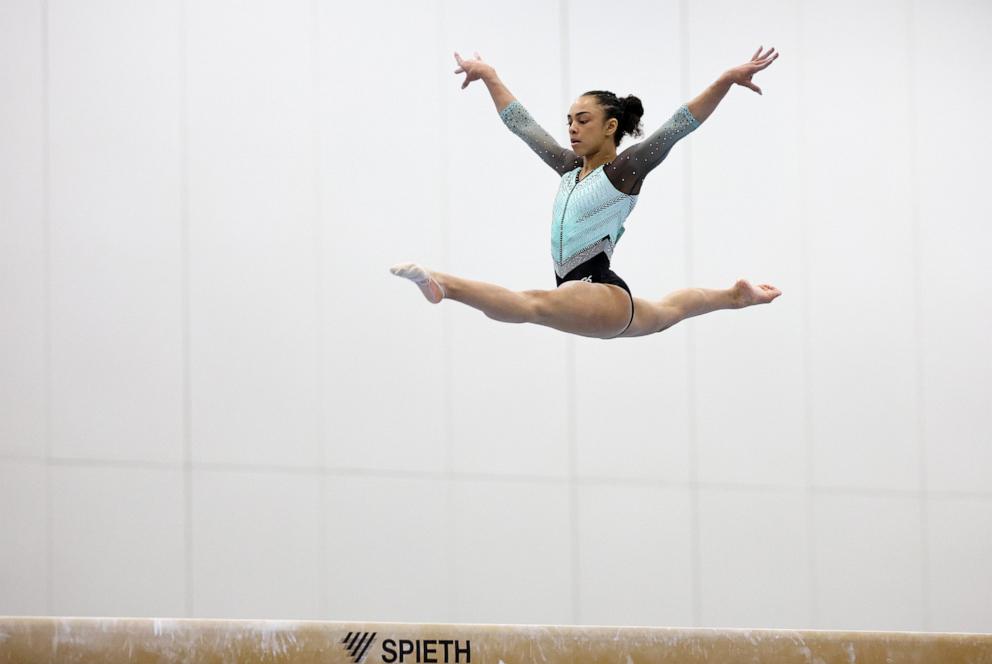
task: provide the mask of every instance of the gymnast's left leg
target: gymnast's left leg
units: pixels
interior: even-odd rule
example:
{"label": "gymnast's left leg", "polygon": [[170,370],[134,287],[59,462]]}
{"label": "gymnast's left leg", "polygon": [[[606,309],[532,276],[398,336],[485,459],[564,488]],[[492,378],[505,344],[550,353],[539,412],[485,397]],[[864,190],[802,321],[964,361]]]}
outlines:
{"label": "gymnast's left leg", "polygon": [[660,332],[688,318],[723,309],[737,309],[758,304],[767,304],[782,294],[780,290],[768,284],[753,285],[746,280],[740,279],[732,287],[725,289],[687,288],[673,292],[659,301],[650,301],[635,296],[634,319],[630,326],[621,336],[626,337],[643,336]]}

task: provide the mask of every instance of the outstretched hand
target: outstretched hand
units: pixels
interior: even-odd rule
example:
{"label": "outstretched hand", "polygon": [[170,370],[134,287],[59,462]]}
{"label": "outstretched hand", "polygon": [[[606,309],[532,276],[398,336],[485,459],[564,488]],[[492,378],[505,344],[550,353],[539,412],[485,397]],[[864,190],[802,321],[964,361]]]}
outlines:
{"label": "outstretched hand", "polygon": [[490,65],[482,61],[481,57],[478,52],[474,52],[474,59],[466,60],[461,58],[459,54],[455,51],[454,55],[459,67],[453,72],[456,74],[465,73],[466,77],[462,84],[461,88],[465,89],[472,81],[480,79],[484,76],[487,71],[491,69]]}
{"label": "outstretched hand", "polygon": [[774,47],[771,47],[768,52],[762,55],[762,47],[759,48],[752,57],[750,61],[742,65],[733,68],[727,71],[726,74],[732,82],[749,88],[762,95],[761,89],[751,81],[752,76],[759,71],[766,68],[777,58],[779,54],[775,52]]}

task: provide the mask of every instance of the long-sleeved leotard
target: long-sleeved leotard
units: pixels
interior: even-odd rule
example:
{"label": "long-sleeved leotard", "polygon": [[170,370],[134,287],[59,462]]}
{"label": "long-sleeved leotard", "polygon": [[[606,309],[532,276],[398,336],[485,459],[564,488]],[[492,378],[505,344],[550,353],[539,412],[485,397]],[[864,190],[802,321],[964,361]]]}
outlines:
{"label": "long-sleeved leotard", "polygon": [[636,203],[643,179],[650,171],[663,161],[675,143],[698,127],[699,123],[685,105],[680,106],[668,121],[644,140],[628,147],[611,162],[597,168],[579,181],[583,159],[570,150],[562,147],[539,125],[519,101],[515,100],[498,113],[508,128],[527,143],[529,147],[562,177],[553,207],[551,247],[556,273],[562,278],[576,267],[601,252],[612,258],[613,250],[624,230],[624,222]]}

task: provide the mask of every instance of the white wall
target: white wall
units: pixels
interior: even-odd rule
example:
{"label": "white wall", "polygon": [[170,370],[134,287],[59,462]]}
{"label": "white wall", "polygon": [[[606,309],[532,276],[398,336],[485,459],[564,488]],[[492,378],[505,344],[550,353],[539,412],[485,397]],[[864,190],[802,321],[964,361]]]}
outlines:
{"label": "white wall", "polygon": [[[992,8],[985,2],[767,3],[630,1],[618,16],[601,2],[404,3],[242,2],[3,0],[0,14],[0,614],[111,615],[992,631],[992,402],[990,268],[992,204],[987,194]],[[760,44],[777,47],[782,57],[756,78],[762,97],[741,87],[649,177],[613,264],[638,295],[652,298],[689,285],[723,288],[742,276],[785,291],[773,305],[694,318],[654,337],[605,342],[494,322],[457,302],[431,307],[386,268],[405,259],[518,289],[554,287],[546,234],[557,176],[503,127],[481,82],[461,91],[452,54],[479,51],[544,127],[565,141],[564,111],[582,90],[601,87],[643,98],[647,132]]]}

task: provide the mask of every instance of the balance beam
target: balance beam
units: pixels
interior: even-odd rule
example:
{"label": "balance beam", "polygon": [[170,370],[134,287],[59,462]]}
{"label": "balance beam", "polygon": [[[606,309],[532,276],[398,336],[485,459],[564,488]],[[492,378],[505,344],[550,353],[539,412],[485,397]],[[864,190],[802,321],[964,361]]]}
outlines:
{"label": "balance beam", "polygon": [[0,617],[0,663],[33,664],[67,662],[89,664],[206,662],[210,663],[431,664],[518,664],[522,663],[617,664],[655,663],[678,664],[911,664],[992,664],[992,634],[733,629],[376,623],[178,619],[139,619],[28,617]]}

